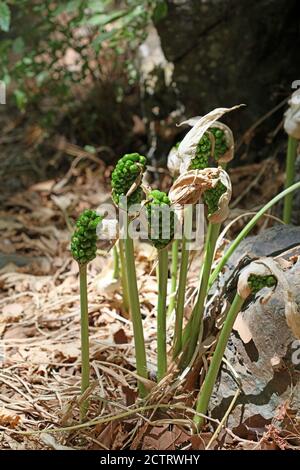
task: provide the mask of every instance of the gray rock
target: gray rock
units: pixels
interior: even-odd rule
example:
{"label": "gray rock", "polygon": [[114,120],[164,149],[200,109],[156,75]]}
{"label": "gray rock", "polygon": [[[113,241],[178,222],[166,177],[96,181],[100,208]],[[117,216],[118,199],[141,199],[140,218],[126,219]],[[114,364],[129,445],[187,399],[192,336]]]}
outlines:
{"label": "gray rock", "polygon": [[248,254],[255,256],[275,256],[295,246],[300,245],[300,227],[289,225],[276,225],[271,228],[265,230],[257,236],[250,236],[242,241],[229,260],[228,265],[230,269],[233,269],[241,258]]}
{"label": "gray rock", "polygon": [[[298,78],[298,59],[300,44],[299,25],[300,3],[296,0],[261,0],[257,2],[249,2],[237,0],[166,0],[168,7],[168,15],[156,25],[166,60],[174,65],[173,80],[172,86],[157,88],[147,101],[145,112],[149,121],[157,120],[151,109],[158,106],[167,113],[177,108],[179,103],[184,104],[186,117],[207,113],[215,107],[246,103],[248,108],[229,114],[226,119],[237,137],[241,136],[248,128],[277,104],[284,96],[277,91],[282,90],[285,97],[291,92],[291,83]],[[282,115],[283,108],[260,125],[250,146],[248,156],[254,159],[272,154],[270,142],[266,146],[266,137],[278,124]],[[164,147],[159,143],[166,137],[158,135],[159,157]],[[165,119],[162,113],[158,119]],[[279,144],[276,140],[274,148]]]}
{"label": "gray rock", "polygon": [[[229,417],[228,424],[230,428],[236,428],[237,432],[243,432],[246,426],[256,431],[274,418],[277,408],[285,402],[289,402],[289,407],[299,412],[300,408],[300,341],[295,338],[288,327],[285,318],[285,308],[281,288],[278,286],[267,303],[262,303],[263,291],[259,294],[254,299],[242,313],[242,317],[252,334],[252,339],[248,344],[244,344],[236,331],[232,333],[226,352],[226,357],[240,378],[242,390]],[[243,242],[230,261],[231,271],[241,257],[247,253],[263,256],[269,255],[275,252],[284,251],[290,247],[300,243],[300,227],[282,226],[276,226],[257,236],[250,237]],[[210,409],[212,416],[222,418],[233,398],[238,386],[230,369],[224,365],[222,370],[210,404]],[[287,275],[290,288],[300,309],[300,260],[289,271]]]}

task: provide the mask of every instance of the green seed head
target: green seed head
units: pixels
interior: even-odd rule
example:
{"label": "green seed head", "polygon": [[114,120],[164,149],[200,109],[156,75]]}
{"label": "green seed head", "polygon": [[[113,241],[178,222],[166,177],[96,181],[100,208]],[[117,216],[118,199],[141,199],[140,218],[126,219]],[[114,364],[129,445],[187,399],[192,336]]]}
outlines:
{"label": "green seed head", "polygon": [[250,288],[253,293],[256,293],[265,287],[273,287],[277,285],[277,281],[276,277],[272,275],[260,276],[253,274],[251,274],[248,279],[248,284]]}
{"label": "green seed head", "polygon": [[218,210],[218,206],[219,200],[223,193],[225,193],[227,189],[225,185],[220,181],[219,181],[215,187],[208,190],[204,192],[203,199],[204,201],[207,206],[208,210],[208,214],[209,216],[213,214]]}
{"label": "green seed head", "polygon": [[[112,178],[111,182],[112,186],[112,195],[114,202],[118,205],[121,197],[125,197],[128,192],[140,174],[144,172],[146,167],[146,157],[142,156],[137,153],[133,153],[124,155],[118,162],[115,168],[112,173]],[[139,186],[128,198],[128,206],[134,204],[140,203],[143,198],[143,191]]]}
{"label": "green seed head", "polygon": [[209,165],[209,158],[211,154],[212,143],[211,142],[208,132],[205,132],[205,133],[198,143],[195,156],[191,161],[189,169],[192,170],[199,169],[199,170],[207,168]]}
{"label": "green seed head", "polygon": [[214,154],[214,159],[218,162],[219,158],[223,156],[228,150],[229,148],[226,139],[225,131],[219,128],[212,127],[209,130],[213,135],[215,139]]}
{"label": "green seed head", "polygon": [[148,198],[150,202],[147,205],[147,214],[149,230],[149,238],[156,249],[162,249],[168,245],[174,236],[174,212],[170,208],[170,200],[166,193],[158,190],[154,190],[149,193]]}
{"label": "green seed head", "polygon": [[221,156],[225,154],[228,149],[228,145],[226,139],[225,132],[221,129],[214,127],[208,129],[208,131],[204,133],[197,146],[196,153],[195,157],[192,159],[189,168],[190,170],[194,169],[198,169],[200,170],[209,167],[209,159],[211,155],[212,151],[212,142],[209,134],[211,133],[213,136],[215,141],[214,148],[214,153],[213,157],[217,163]]}
{"label": "green seed head", "polygon": [[96,229],[98,224],[102,221],[103,217],[98,215],[95,211],[91,210],[85,210],[80,216],[77,220],[75,230],[71,239],[71,249],[73,258],[80,264],[85,264],[93,260],[96,256],[96,244],[97,238]]}

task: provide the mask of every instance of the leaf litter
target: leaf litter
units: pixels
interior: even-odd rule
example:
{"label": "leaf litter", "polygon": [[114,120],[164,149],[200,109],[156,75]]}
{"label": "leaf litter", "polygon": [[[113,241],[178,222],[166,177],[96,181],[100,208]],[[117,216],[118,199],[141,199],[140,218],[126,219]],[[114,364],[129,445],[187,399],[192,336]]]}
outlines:
{"label": "leaf litter", "polygon": [[[181,380],[175,382],[176,364],[171,363],[166,378],[158,385],[154,383],[156,362],[155,331],[156,327],[155,310],[157,291],[155,275],[155,254],[148,245],[137,245],[138,275],[146,344],[149,361],[150,378],[147,382],[150,392],[145,404],[136,400],[136,377],[131,323],[122,313],[122,298],[119,291],[111,282],[112,259],[110,253],[97,258],[89,267],[89,303],[92,379],[92,385],[87,392],[90,402],[89,421],[79,426],[80,378],[80,335],[77,266],[71,258],[69,250],[70,227],[82,210],[109,200],[109,189],[105,186],[103,170],[80,167],[68,172],[67,177],[59,182],[52,180],[34,185],[22,193],[13,195],[6,201],[0,215],[1,248],[0,265],[0,335],[1,339],[0,400],[0,421],[1,447],[5,449],[152,449],[156,450],[205,449],[212,437],[211,431],[192,436],[190,430],[194,411],[195,387],[199,386],[200,364],[195,363],[187,381]],[[239,437],[231,429],[223,428],[211,448],[239,449],[272,448],[288,448],[299,445],[299,426],[289,414],[288,405],[260,439]],[[251,171],[237,168],[233,169],[233,178],[245,187],[257,173],[257,163]],[[280,178],[274,179],[275,162],[261,176],[261,181],[270,178],[270,191],[274,191],[274,184],[280,186]],[[199,260],[194,256],[189,273],[191,289],[195,290]],[[262,201],[252,201],[245,192],[244,201],[248,210],[254,210]],[[286,432],[279,431],[278,422],[286,422]],[[230,216],[233,221],[240,214],[234,209]],[[171,346],[171,327],[168,333],[168,342]],[[217,426],[218,420],[210,420]]]}

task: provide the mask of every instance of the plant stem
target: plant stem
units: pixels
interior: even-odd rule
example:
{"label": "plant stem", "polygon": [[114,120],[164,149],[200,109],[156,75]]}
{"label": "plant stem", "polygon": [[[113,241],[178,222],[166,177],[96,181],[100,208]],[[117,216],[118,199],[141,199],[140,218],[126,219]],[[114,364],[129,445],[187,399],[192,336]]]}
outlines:
{"label": "plant stem", "polygon": [[[88,310],[87,287],[87,264],[79,265],[80,294],[81,323],[81,390],[82,395],[89,386],[90,367],[89,360],[89,323]],[[81,422],[85,419],[88,406],[88,401],[84,401],[81,405],[80,410]]]}
{"label": "plant stem", "polygon": [[175,320],[175,326],[173,342],[173,358],[177,357],[182,348],[182,331],[184,311],[185,298],[185,294],[187,281],[187,276],[189,257],[190,249],[189,251],[189,246],[192,227],[193,205],[188,205],[184,210],[184,233],[182,239],[181,261],[179,279],[177,295],[176,305]]}
{"label": "plant stem", "polygon": [[239,234],[231,244],[216,267],[211,275],[209,280],[208,289],[210,288],[223,268],[226,264],[230,257],[234,252],[241,242],[248,234],[255,225],[260,218],[273,206],[283,198],[287,195],[291,193],[300,188],[300,182],[297,182],[277,195],[262,208],[249,222]]}
{"label": "plant stem", "polygon": [[221,224],[209,224],[205,246],[205,256],[202,273],[199,285],[198,296],[190,319],[191,325],[187,351],[182,361],[182,366],[185,367],[190,361],[192,357],[198,341],[200,332],[202,325],[205,301],[208,291],[208,283],[211,270],[211,266],[214,258],[216,243],[219,235]]}
{"label": "plant stem", "polygon": [[[295,178],[295,163],[297,152],[298,140],[288,135],[288,144],[286,165],[285,188],[289,188],[294,182]],[[283,221],[287,224],[291,223],[292,209],[292,203],[293,201],[291,193],[286,196],[284,200]]]}
{"label": "plant stem", "polygon": [[116,245],[114,245],[113,248],[113,278],[117,280],[118,279],[119,279],[120,270],[119,267],[119,257],[118,250]]}
{"label": "plant stem", "polygon": [[[142,377],[147,378],[147,365],[145,348],[143,327],[138,294],[137,282],[134,258],[134,246],[133,241],[128,232],[129,226],[129,220],[127,220],[127,225],[126,236],[124,241],[125,249],[125,256],[128,287],[129,301],[134,337],[137,373]],[[147,391],[143,383],[139,380],[138,387],[140,396],[145,398]]]}
{"label": "plant stem", "polygon": [[196,425],[198,432],[204,424],[204,419],[200,414],[206,414],[208,406],[218,374],[227,343],[236,318],[242,307],[244,301],[237,293],[230,308],[223,326],[207,373],[203,384],[200,390],[196,406],[196,410],[199,414],[194,416],[194,422]]}
{"label": "plant stem", "polygon": [[179,241],[180,240],[176,239],[172,241],[172,252],[171,273],[171,286],[169,298],[169,304],[167,314],[167,316],[170,316],[173,311],[175,307],[176,299],[177,275],[178,267],[178,255]]}
{"label": "plant stem", "polygon": [[167,358],[166,335],[166,308],[167,292],[168,270],[168,247],[158,250],[158,294],[157,317],[157,381],[159,382],[164,376],[166,372],[167,368]]}
{"label": "plant stem", "polygon": [[126,270],[124,252],[124,241],[120,237],[119,242],[119,253],[121,272],[122,291],[123,295],[123,306],[126,312],[129,312],[129,304],[128,287],[128,283]]}

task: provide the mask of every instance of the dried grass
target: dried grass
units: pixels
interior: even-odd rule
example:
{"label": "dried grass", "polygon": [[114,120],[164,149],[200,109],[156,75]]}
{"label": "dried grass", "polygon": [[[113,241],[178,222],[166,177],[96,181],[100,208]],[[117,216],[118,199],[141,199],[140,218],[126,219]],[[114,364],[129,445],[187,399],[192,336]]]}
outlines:
{"label": "dried grass", "polygon": [[[146,345],[149,362],[150,377],[146,384],[151,391],[145,403],[136,399],[136,378],[131,322],[122,314],[122,298],[118,290],[109,294],[99,291],[98,282],[111,265],[111,254],[103,255],[90,264],[88,276],[92,378],[92,384],[84,397],[80,397],[80,334],[77,265],[71,258],[68,248],[70,232],[67,228],[82,210],[88,207],[95,207],[108,198],[105,181],[110,169],[92,169],[87,165],[80,167],[73,166],[61,182],[49,181],[36,185],[6,201],[5,208],[0,214],[0,248],[3,254],[0,258],[0,331],[3,359],[0,375],[0,447],[4,449],[59,449],[63,448],[82,449],[192,449],[203,449],[210,441],[212,433],[191,436],[190,429],[194,412],[195,384],[199,383],[200,364],[196,361],[186,381],[184,377],[175,380],[177,365],[171,364],[167,376],[159,386],[155,384],[156,352],[156,334],[155,311],[157,291],[155,276],[155,252],[147,245],[140,246],[137,252],[138,274]],[[219,441],[214,441],[213,446],[238,447],[259,445],[257,442],[243,440],[233,435],[232,431],[222,429]],[[88,396],[91,403],[87,423],[79,424],[79,402]],[[200,261],[196,255],[189,270],[191,295],[195,289]],[[270,428],[265,438],[268,442],[274,434]],[[168,340],[171,345],[172,326],[170,323]],[[225,445],[223,433],[231,440]],[[278,449],[278,442],[272,438]]]}

